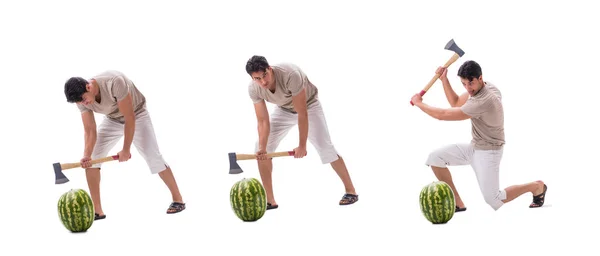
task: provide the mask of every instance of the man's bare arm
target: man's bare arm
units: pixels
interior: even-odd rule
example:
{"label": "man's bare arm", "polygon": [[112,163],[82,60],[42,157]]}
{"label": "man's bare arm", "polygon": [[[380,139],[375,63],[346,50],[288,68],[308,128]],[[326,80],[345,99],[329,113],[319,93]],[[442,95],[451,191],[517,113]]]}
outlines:
{"label": "man's bare arm", "polygon": [[268,139],[270,132],[270,123],[268,110],[266,104],[264,100],[254,104],[254,107],[257,120],[257,126],[259,138],[259,150],[266,150]]}
{"label": "man's bare arm", "polygon": [[92,111],[85,111],[81,113],[81,115],[84,128],[84,143],[85,141],[84,150],[84,157],[91,157],[96,140],[97,136],[96,125],[94,114]]}

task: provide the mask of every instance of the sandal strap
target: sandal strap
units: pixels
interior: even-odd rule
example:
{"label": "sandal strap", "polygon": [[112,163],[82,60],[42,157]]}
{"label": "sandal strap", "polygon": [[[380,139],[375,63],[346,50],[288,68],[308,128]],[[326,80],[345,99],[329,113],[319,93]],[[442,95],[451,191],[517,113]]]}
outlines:
{"label": "sandal strap", "polygon": [[347,199],[351,199],[359,197],[357,196],[359,195],[349,194],[344,194],[343,198]]}
{"label": "sandal strap", "polygon": [[547,187],[544,183],[544,189],[542,193],[538,195],[534,196],[533,197],[532,203],[529,205],[533,205],[540,206],[544,204],[545,196],[547,189]]}
{"label": "sandal strap", "polygon": [[181,209],[185,206],[185,203],[173,202],[170,204],[170,208]]}
{"label": "sandal strap", "polygon": [[348,194],[344,194],[344,197],[343,195],[342,200],[344,200],[350,202],[357,201],[358,197],[358,195]]}

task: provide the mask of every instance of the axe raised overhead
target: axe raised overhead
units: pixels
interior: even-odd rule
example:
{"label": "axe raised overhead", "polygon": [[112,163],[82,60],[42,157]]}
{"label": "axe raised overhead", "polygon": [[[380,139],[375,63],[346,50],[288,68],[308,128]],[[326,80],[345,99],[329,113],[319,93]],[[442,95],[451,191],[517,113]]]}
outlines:
{"label": "axe raised overhead", "polygon": [[[254,154],[241,154],[233,153],[233,152],[228,154],[229,158],[230,167],[229,172],[229,174],[239,174],[243,172],[243,171],[239,165],[238,166],[237,160],[248,160],[257,159],[256,155]],[[287,152],[283,152],[267,153],[266,156],[269,157],[277,157],[290,156],[294,156],[294,151],[285,151]]]}
{"label": "axe raised overhead", "polygon": [[[454,39],[452,39],[445,45],[444,49],[453,51],[454,53],[452,57],[445,63],[443,67],[446,68],[452,64],[459,58],[463,56],[465,52],[460,48],[457,45],[454,41]],[[435,82],[438,78],[439,80],[440,74],[436,73],[434,76],[420,93],[421,96],[423,96]],[[411,100],[411,105],[414,105],[412,101]]]}

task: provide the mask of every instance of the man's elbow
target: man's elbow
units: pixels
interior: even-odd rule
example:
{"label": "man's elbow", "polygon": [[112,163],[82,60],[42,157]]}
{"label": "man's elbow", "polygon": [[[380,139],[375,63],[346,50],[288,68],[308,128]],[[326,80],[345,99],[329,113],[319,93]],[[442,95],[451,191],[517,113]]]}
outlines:
{"label": "man's elbow", "polygon": [[88,136],[95,135],[96,133],[96,127],[92,126],[88,127],[85,127],[84,130],[85,135]]}
{"label": "man's elbow", "polygon": [[449,100],[450,107],[454,108],[454,106],[455,108],[458,102],[458,96],[457,98],[450,101]]}
{"label": "man's elbow", "polygon": [[127,115],[124,115],[124,119],[125,123],[128,123],[132,125],[135,125],[135,115],[132,113],[131,113]]}
{"label": "man's elbow", "polygon": [[435,114],[434,117],[435,118],[438,120],[443,121],[462,120],[462,118],[458,117],[454,112],[448,109],[445,109]]}
{"label": "man's elbow", "polygon": [[260,119],[259,121],[258,119],[257,125],[259,129],[266,127],[269,127],[270,124],[268,119]]}
{"label": "man's elbow", "polygon": [[443,110],[445,111],[442,111],[433,113],[432,117],[438,120],[443,121],[447,120],[447,111]]}
{"label": "man's elbow", "polygon": [[304,108],[298,111],[298,115],[302,116],[303,117],[308,117],[308,112],[306,108]]}
{"label": "man's elbow", "polygon": [[461,111],[457,112],[458,111],[448,110],[444,110],[437,118],[438,120],[447,121],[460,121],[470,119],[468,118],[472,118]]}
{"label": "man's elbow", "polygon": [[295,106],[294,109],[299,117],[307,118],[308,116],[308,111],[306,106]]}
{"label": "man's elbow", "polygon": [[301,110],[297,112],[298,118],[298,120],[301,120],[308,121],[308,114],[306,109],[302,109],[304,110]]}

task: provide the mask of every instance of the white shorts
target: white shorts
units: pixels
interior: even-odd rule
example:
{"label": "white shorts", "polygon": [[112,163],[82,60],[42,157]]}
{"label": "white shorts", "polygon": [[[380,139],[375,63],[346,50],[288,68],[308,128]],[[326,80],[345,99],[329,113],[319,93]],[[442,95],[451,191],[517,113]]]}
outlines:
{"label": "white shorts", "polygon": [[490,205],[494,210],[498,210],[504,203],[501,201],[506,199],[506,191],[499,188],[499,168],[503,153],[503,148],[496,150],[476,150],[471,143],[461,143],[455,144],[447,145],[436,150],[431,153],[426,161],[426,165],[439,167],[443,168],[448,166],[471,165],[474,171],[479,184],[480,189],[486,203]]}
{"label": "white shorts", "polygon": [[[309,124],[308,140],[315,148],[320,157],[322,163],[325,164],[338,160],[339,156],[330,138],[328,128],[322,107],[319,100],[307,108]],[[270,132],[267,144],[267,153],[271,153],[275,151],[284,137],[285,137],[292,127],[298,124],[298,115],[284,110],[278,107],[277,106],[270,116]],[[255,147],[255,151],[258,151],[259,147],[259,143],[257,140]]]}
{"label": "white shorts", "polygon": [[[152,174],[156,174],[166,169],[168,166],[159,150],[152,123],[148,111],[144,111],[135,117],[135,130],[132,143],[136,148],[139,153],[145,160]],[[97,134],[97,138],[92,155],[92,159],[102,158],[107,156],[109,152],[124,135],[124,125],[112,119],[105,117],[98,129]],[[94,164],[92,168],[100,168],[102,164]]]}

